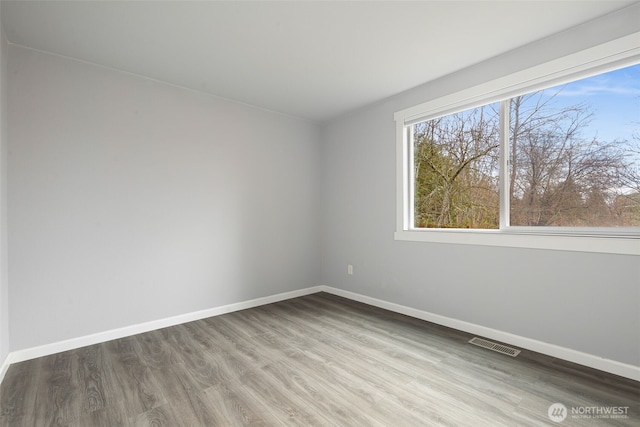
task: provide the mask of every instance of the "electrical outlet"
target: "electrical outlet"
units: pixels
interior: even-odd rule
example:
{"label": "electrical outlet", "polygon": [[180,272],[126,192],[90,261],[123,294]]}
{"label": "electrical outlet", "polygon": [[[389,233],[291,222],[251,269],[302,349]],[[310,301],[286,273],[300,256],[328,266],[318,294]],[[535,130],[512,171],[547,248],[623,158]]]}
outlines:
{"label": "electrical outlet", "polygon": [[347,267],[347,274],[349,275],[353,275],[353,265],[349,264]]}

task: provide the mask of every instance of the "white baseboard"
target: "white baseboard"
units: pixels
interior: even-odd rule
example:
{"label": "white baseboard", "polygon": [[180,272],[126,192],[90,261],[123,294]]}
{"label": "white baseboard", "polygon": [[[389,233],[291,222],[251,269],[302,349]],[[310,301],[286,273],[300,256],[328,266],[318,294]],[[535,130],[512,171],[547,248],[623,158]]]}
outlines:
{"label": "white baseboard", "polygon": [[4,360],[0,366],[0,384],[1,384],[10,365],[11,365],[12,361],[11,353],[9,353]]}
{"label": "white baseboard", "polygon": [[219,315],[277,302],[322,291],[324,287],[317,286],[283,293],[217,307],[158,320],[116,329],[76,338],[17,351],[9,353],[6,363],[15,363],[95,344],[159,329]]}
{"label": "white baseboard", "polygon": [[555,345],[459,320],[408,307],[344,290],[323,286],[322,290],[329,293],[405,315],[455,329],[495,340],[518,347],[561,359],[638,381],[640,381],[640,367],[623,363]]}
{"label": "white baseboard", "polygon": [[638,381],[640,381],[640,367],[626,364],[570,349],[451,318],[328,286],[321,285],[213,308],[108,331],[9,353],[0,367],[0,384],[11,364],[103,342],[205,318],[255,307],[323,291],[339,296],[437,324],[506,343],[518,347],[534,351]]}

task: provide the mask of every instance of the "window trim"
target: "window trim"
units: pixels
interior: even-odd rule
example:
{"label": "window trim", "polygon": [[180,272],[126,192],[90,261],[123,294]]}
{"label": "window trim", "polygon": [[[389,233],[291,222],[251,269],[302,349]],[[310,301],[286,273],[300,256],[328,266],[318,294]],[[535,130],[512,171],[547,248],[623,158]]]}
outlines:
{"label": "window trim", "polygon": [[[520,227],[510,227],[504,189],[508,184],[505,174],[501,173],[500,228],[495,230],[473,229],[413,229],[413,163],[410,134],[413,124],[531,92],[613,70],[640,61],[639,32],[630,35],[469,88],[399,111],[394,114],[396,125],[396,168],[397,206],[395,240],[480,245],[636,255],[640,255],[640,228],[616,228]],[[501,149],[500,167],[503,171],[507,161],[505,150]],[[503,132],[509,126],[505,119],[500,125]],[[501,111],[506,103],[501,103]],[[503,146],[509,141],[502,141]]]}

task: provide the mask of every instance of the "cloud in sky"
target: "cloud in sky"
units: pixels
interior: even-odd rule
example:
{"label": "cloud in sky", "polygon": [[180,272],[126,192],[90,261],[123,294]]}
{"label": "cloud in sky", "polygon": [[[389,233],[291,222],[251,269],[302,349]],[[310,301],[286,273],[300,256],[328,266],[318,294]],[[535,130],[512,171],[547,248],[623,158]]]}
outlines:
{"label": "cloud in sky", "polygon": [[640,64],[636,65],[613,71],[600,75],[576,81],[565,85],[559,96],[568,97],[585,97],[615,95],[613,96],[640,97]]}
{"label": "cloud in sky", "polygon": [[640,87],[636,87],[624,85],[601,84],[601,85],[591,83],[582,85],[576,84],[568,86],[561,92],[560,91],[559,96],[578,97],[586,97],[604,95],[609,95],[628,96],[632,97],[636,96],[640,96]]}

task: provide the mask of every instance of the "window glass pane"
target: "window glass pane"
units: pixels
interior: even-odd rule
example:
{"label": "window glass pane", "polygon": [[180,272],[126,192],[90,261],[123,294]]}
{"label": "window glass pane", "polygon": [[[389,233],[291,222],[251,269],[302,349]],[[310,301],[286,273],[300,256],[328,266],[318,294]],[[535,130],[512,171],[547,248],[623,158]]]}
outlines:
{"label": "window glass pane", "polygon": [[566,226],[601,227],[640,226],[640,64],[514,98],[510,102],[510,167],[508,173],[510,188],[510,222],[512,226]]}
{"label": "window glass pane", "polygon": [[499,228],[499,174],[498,170],[499,150],[499,103],[495,103],[413,125],[414,181],[414,227],[419,228]]}

